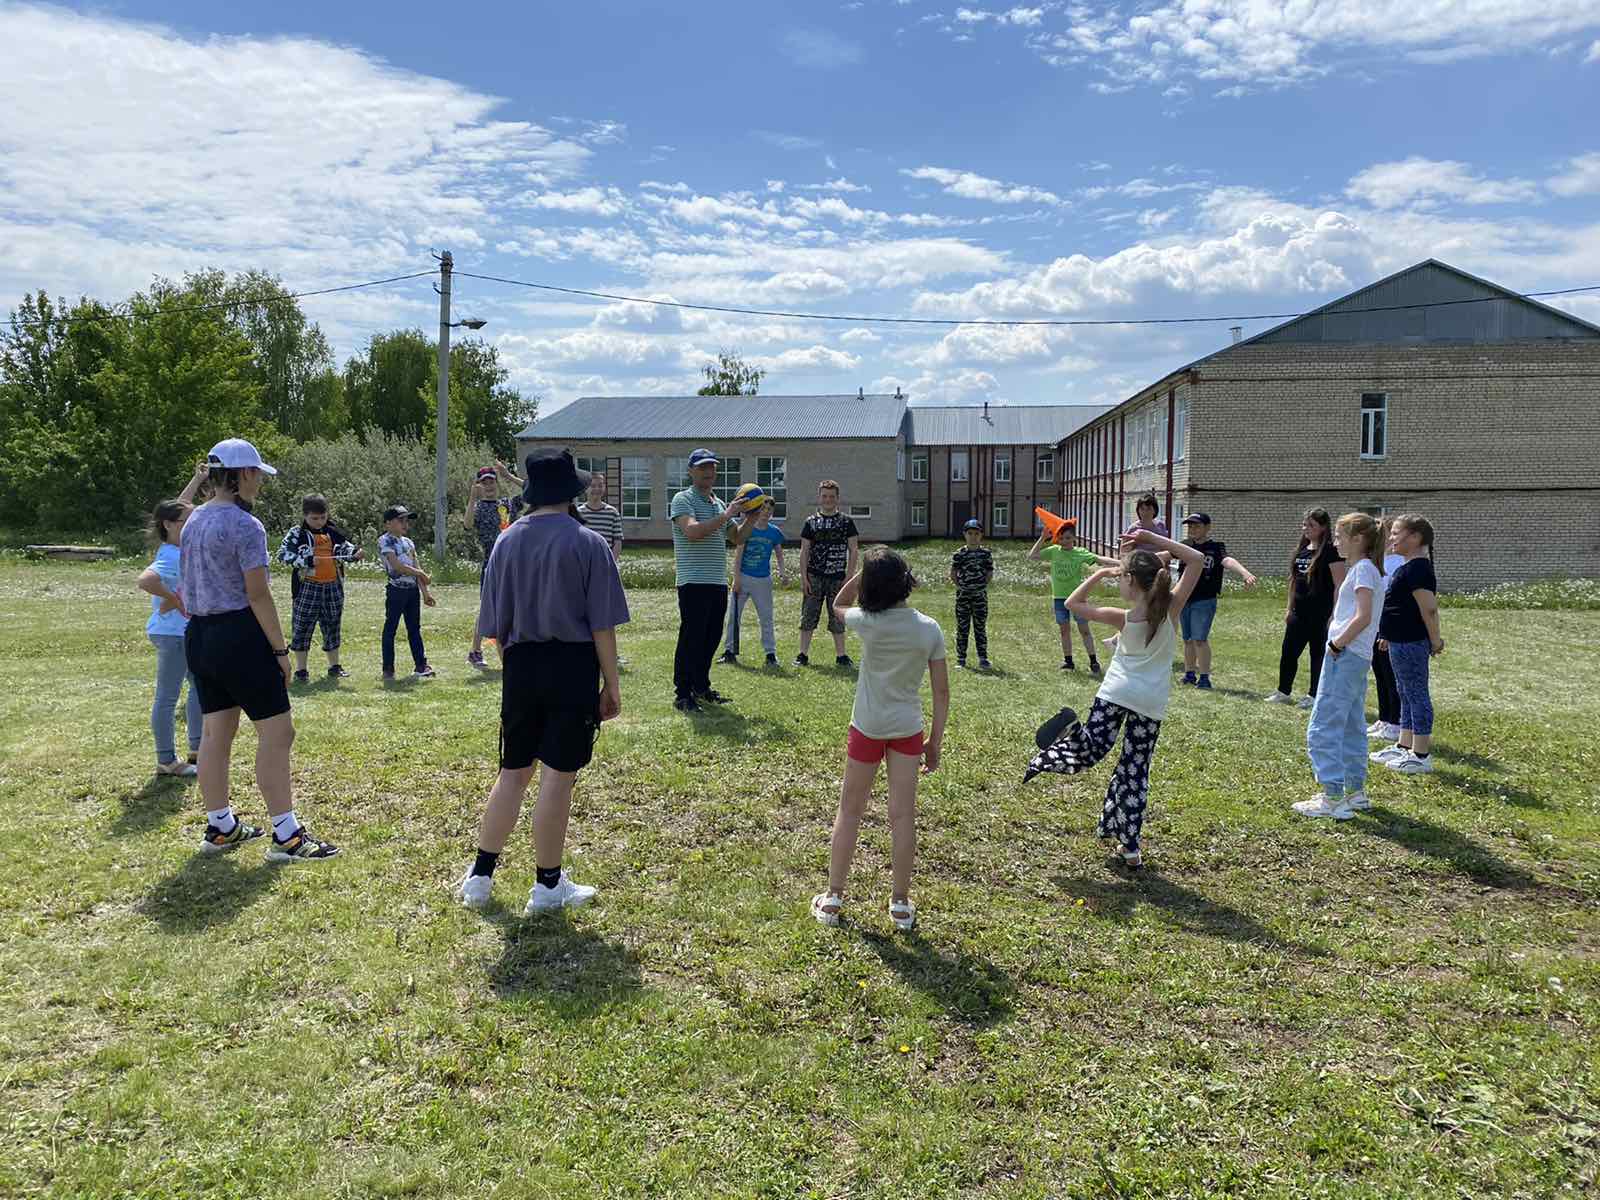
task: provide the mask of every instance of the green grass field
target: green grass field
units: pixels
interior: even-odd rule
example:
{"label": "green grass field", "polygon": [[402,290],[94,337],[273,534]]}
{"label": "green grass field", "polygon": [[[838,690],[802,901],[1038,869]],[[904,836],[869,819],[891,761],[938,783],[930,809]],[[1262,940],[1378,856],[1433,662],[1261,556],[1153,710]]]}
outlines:
{"label": "green grass field", "polygon": [[[624,630],[624,707],[579,785],[568,864],[600,901],[569,917],[521,918],[534,867],[526,824],[501,863],[494,909],[473,914],[452,903],[494,767],[499,679],[464,666],[476,588],[450,584],[423,622],[440,680],[384,691],[377,680],[382,585],[368,573],[352,583],[344,637],[353,680],[296,695],[298,809],[348,852],[332,864],[269,868],[255,846],[218,860],[197,856],[201,805],[192,783],[154,780],[147,720],[154,670],[132,563],[71,566],[0,562],[0,1195],[73,1197],[1107,1196],[1594,1196],[1600,1164],[1600,611],[1448,608],[1449,652],[1436,671],[1438,773],[1429,778],[1373,777],[1373,811],[1341,826],[1298,819],[1287,806],[1315,790],[1303,749],[1304,714],[1258,703],[1273,685],[1282,597],[1226,595],[1216,628],[1216,692],[1177,690],[1155,764],[1144,873],[1117,868],[1092,834],[1109,764],[1080,779],[1020,782],[1036,722],[1065,702],[1086,708],[1095,681],[1061,672],[1044,590],[1010,545],[991,602],[992,675],[957,672],[944,766],[920,792],[919,934],[897,937],[887,917],[887,834],[879,801],[863,835],[845,929],[818,927],[805,905],[823,883],[853,681],[834,669],[714,669],[736,712],[691,720],[670,710],[675,603],[657,556],[629,564],[634,622]],[[937,546],[917,552],[931,585],[914,602],[954,629]],[[246,732],[235,754],[236,804],[259,820]],[[792,586],[780,598],[780,650],[792,657],[799,600]]]}

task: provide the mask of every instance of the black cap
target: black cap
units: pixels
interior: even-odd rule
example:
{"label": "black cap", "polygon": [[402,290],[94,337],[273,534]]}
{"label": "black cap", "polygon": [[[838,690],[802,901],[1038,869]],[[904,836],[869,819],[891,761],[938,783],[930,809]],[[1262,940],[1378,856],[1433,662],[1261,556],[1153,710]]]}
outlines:
{"label": "black cap", "polygon": [[1210,525],[1211,521],[1208,515],[1204,513],[1196,512],[1186,516],[1181,523],[1185,525],[1190,524],[1201,524]]}
{"label": "black cap", "polygon": [[409,517],[414,515],[408,508],[403,505],[392,505],[385,509],[383,517],[385,522],[401,517]]}

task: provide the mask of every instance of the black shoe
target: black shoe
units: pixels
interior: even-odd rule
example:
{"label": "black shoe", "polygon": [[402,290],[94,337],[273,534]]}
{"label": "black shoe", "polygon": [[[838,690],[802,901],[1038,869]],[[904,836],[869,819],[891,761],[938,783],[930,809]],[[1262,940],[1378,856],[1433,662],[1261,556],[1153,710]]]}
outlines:
{"label": "black shoe", "polygon": [[967,666],[966,661],[964,657],[958,657],[956,662],[957,668],[963,669]]}
{"label": "black shoe", "polygon": [[738,654],[731,652],[725,652],[719,657],[719,662],[726,664],[736,664],[738,661]]}
{"label": "black shoe", "polygon": [[798,653],[794,659],[794,665],[804,667],[809,665],[809,659],[807,653]]}
{"label": "black shoe", "polygon": [[337,856],[341,850],[331,843],[317,839],[302,825],[286,840],[279,840],[275,833],[265,857],[268,862],[320,861]]}
{"label": "black shoe", "polygon": [[844,668],[853,667],[853,662],[849,655],[841,655],[836,657],[836,666]]}
{"label": "black shoe", "polygon": [[1051,718],[1039,727],[1036,733],[1036,745],[1042,750],[1047,749],[1056,742],[1067,728],[1078,721],[1078,717],[1074,710],[1069,707],[1063,707],[1057,715]]}
{"label": "black shoe", "polygon": [[1102,671],[1101,665],[1097,658],[1090,658],[1090,669],[1092,674],[1097,677],[1101,675]]}
{"label": "black shoe", "polygon": [[307,670],[301,669],[294,671],[293,682],[297,684],[304,684],[309,682],[309,674]]}
{"label": "black shoe", "polygon": [[688,713],[694,713],[703,711],[700,705],[692,698],[680,697],[674,700],[673,707],[678,711]]}
{"label": "black shoe", "polygon": [[978,664],[979,669],[982,671],[988,671],[992,669],[990,661],[985,658],[980,658]]}
{"label": "black shoe", "polygon": [[695,698],[696,702],[717,705],[730,704],[731,700],[712,689],[699,694]]}
{"label": "black shoe", "polygon": [[765,663],[766,667],[778,667],[779,663],[778,656],[774,653],[766,654]]}
{"label": "black shoe", "polygon": [[336,664],[329,667],[327,673],[328,677],[337,679],[350,678],[350,673],[340,665]]}
{"label": "black shoe", "polygon": [[1067,657],[1063,661],[1060,669],[1066,671],[1075,671],[1076,669],[1074,661],[1071,657]]}

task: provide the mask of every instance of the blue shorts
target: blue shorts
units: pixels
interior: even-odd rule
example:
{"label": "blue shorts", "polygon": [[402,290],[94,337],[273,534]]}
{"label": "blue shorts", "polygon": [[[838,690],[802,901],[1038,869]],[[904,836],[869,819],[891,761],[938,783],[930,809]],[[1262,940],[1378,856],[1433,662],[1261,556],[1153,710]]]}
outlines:
{"label": "blue shorts", "polygon": [[1086,618],[1072,614],[1068,608],[1065,599],[1057,597],[1053,601],[1055,619],[1058,625],[1065,625],[1071,620],[1075,620],[1080,628],[1088,630],[1089,622]]}
{"label": "blue shorts", "polygon": [[1217,609],[1217,597],[1206,599],[1189,601],[1180,614],[1181,636],[1184,641],[1207,641],[1214,621]]}

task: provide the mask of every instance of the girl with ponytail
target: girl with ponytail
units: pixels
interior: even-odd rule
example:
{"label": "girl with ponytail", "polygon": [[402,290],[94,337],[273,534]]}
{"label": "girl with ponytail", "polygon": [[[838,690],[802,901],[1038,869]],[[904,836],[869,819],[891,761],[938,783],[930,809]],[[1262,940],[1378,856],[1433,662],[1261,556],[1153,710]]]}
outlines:
{"label": "girl with ponytail", "polygon": [[1420,515],[1406,514],[1393,519],[1388,548],[1404,560],[1391,577],[1383,603],[1379,635],[1386,642],[1400,697],[1399,732],[1396,744],[1372,755],[1372,760],[1406,775],[1432,772],[1431,739],[1434,718],[1429,679],[1430,660],[1444,652],[1437,595],[1438,586],[1433,562],[1434,530],[1430,522]]}
{"label": "girl with ponytail", "polygon": [[[1082,582],[1066,603],[1076,617],[1111,625],[1119,630],[1114,654],[1086,720],[1067,707],[1040,727],[1035,737],[1039,750],[1029,764],[1024,782],[1043,772],[1078,775],[1108,756],[1123,730],[1123,750],[1111,777],[1098,826],[1099,837],[1116,841],[1122,862],[1133,868],[1142,865],[1141,832],[1154,750],[1170,696],[1177,625],[1183,609],[1202,574],[1204,556],[1195,549],[1146,529],[1138,529],[1122,538],[1123,564],[1098,570]],[[1098,606],[1088,599],[1093,589],[1107,577],[1115,577],[1128,608]],[[1179,559],[1187,567],[1175,586],[1166,559]]]}

